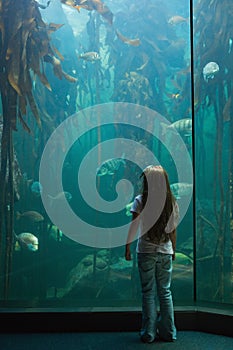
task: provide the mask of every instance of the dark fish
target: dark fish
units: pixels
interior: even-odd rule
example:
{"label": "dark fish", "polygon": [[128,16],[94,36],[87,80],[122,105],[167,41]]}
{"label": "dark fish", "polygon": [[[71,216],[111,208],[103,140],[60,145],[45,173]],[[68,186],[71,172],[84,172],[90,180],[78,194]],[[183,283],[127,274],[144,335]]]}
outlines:
{"label": "dark fish", "polygon": [[113,175],[118,171],[121,166],[125,166],[126,163],[124,159],[122,158],[111,158],[102,163],[97,169],[97,176],[101,176],[108,175],[112,176]]}
{"label": "dark fish", "polygon": [[83,60],[92,62],[100,60],[100,56],[97,52],[93,52],[89,51],[91,52],[87,52],[79,55],[78,57],[81,59],[83,59]]}
{"label": "dark fish", "polygon": [[39,212],[35,211],[27,211],[22,213],[18,212],[16,214],[16,219],[18,220],[22,218],[28,219],[29,220],[33,222],[40,222],[44,220],[44,218]]}
{"label": "dark fish", "polygon": [[63,232],[56,226],[52,224],[50,224],[49,228],[48,226],[48,231],[49,237],[57,241],[57,242],[61,242],[63,234]]}

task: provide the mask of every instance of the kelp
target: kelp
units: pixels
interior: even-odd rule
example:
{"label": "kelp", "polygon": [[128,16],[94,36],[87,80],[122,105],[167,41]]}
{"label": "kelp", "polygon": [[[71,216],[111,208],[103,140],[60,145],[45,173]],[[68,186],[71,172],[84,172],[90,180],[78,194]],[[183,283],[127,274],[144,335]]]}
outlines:
{"label": "kelp", "polygon": [[113,14],[108,7],[108,6],[101,1],[99,0],[61,0],[62,3],[68,6],[72,7],[76,9],[80,12],[81,7],[82,8],[85,9],[89,11],[93,11],[93,10],[100,14],[110,25],[112,25],[113,19]]}
{"label": "kelp", "polygon": [[137,46],[141,45],[141,42],[139,38],[134,39],[130,39],[126,37],[119,32],[119,30],[116,30],[116,34],[119,39],[123,42],[129,45],[137,47]]}
{"label": "kelp", "polygon": [[[38,4],[35,0],[18,1],[16,2],[9,0],[2,4],[1,9],[1,17],[0,21],[1,25],[2,43],[2,57],[6,70],[7,80],[16,92],[19,98],[21,97],[19,108],[21,115],[25,114],[27,105],[29,104],[39,127],[41,127],[41,122],[32,93],[32,77],[31,72],[34,72],[47,89],[52,90],[44,72],[44,62],[48,62],[52,64],[54,69],[54,74],[60,79],[65,78],[71,82],[75,82],[77,80],[66,73],[62,69],[60,60],[55,57],[59,50],[53,49],[50,43],[50,33],[55,31],[60,28],[63,24],[59,24],[51,23],[47,24],[43,22]],[[16,121],[11,123],[14,130],[16,130]]]}
{"label": "kelp", "polygon": [[[164,115],[168,114],[163,95],[166,90],[166,81],[168,77],[171,64],[175,65],[177,60],[175,56],[173,60],[175,50],[178,51],[177,57],[184,57],[184,47],[175,48],[175,44],[178,40],[175,30],[167,22],[167,17],[166,8],[152,1],[142,1],[136,6],[130,6],[127,12],[123,10],[118,12],[114,16],[114,28],[108,28],[108,33],[106,37],[105,44],[109,46],[109,56],[108,61],[109,69],[114,68],[114,87],[113,100],[117,100],[117,96],[121,96],[124,101],[128,101],[132,97],[132,101],[140,100],[142,104],[156,110]],[[129,96],[133,94],[133,87],[131,94],[128,89],[132,86],[125,75],[128,74],[128,79],[132,72],[140,73],[148,81],[149,85],[145,84],[142,86],[144,90],[139,91],[136,85],[135,96]],[[124,95],[122,88],[122,81],[125,81],[127,88]],[[138,93],[143,95],[139,97]]]}
{"label": "kelp", "polygon": [[[225,283],[225,274],[231,267],[226,265],[226,261],[225,256],[228,249],[225,245],[228,240],[230,215],[232,215],[232,117],[233,110],[232,99],[233,92],[232,87],[233,65],[232,67],[233,53],[232,47],[233,29],[232,17],[233,13],[233,3],[226,0],[202,0],[197,3],[195,10],[194,34],[195,44],[195,65],[194,69],[195,73],[195,121],[198,132],[204,134],[204,127],[206,116],[213,112],[214,119],[213,120],[215,127],[214,133],[213,178],[213,207],[215,215],[213,219],[216,224],[218,235],[216,248],[213,253],[214,257],[219,257],[220,262],[219,273],[216,277],[216,290],[213,290],[213,299],[217,298],[221,301],[225,301],[226,296]],[[206,177],[205,167],[206,159],[203,157],[205,148],[204,141],[199,136],[199,141],[197,144],[197,160],[200,167],[199,173],[201,177],[201,182],[205,181]],[[202,72],[203,68],[208,62],[216,62],[220,68],[219,74],[207,82],[204,80]],[[226,155],[223,145],[227,139],[230,150]],[[227,167],[227,172],[226,174],[223,167]]]}
{"label": "kelp", "polygon": [[152,89],[150,88],[150,84],[148,79],[142,75],[136,72],[133,71],[125,74],[125,78],[119,81],[118,86],[117,95],[113,95],[112,98],[117,101],[127,101],[133,103],[147,106],[151,105],[152,95]]}
{"label": "kelp", "polygon": [[4,296],[7,297],[9,284],[9,280],[12,256],[13,234],[14,190],[13,165],[13,137],[12,130],[16,131],[18,122],[22,123],[23,127],[27,132],[31,132],[30,128],[23,117],[27,113],[29,106],[39,128],[41,128],[41,120],[33,94],[33,74],[37,76],[45,87],[49,90],[52,90],[44,71],[44,63],[48,62],[53,65],[55,75],[60,79],[64,78],[71,82],[77,81],[72,77],[63,71],[59,59],[55,57],[57,52],[52,47],[50,43],[50,34],[62,26],[52,23],[46,24],[42,19],[39,7],[42,7],[34,0],[0,0],[0,88],[3,117],[3,125],[1,143],[0,200],[0,241],[1,269],[3,265],[5,271]]}

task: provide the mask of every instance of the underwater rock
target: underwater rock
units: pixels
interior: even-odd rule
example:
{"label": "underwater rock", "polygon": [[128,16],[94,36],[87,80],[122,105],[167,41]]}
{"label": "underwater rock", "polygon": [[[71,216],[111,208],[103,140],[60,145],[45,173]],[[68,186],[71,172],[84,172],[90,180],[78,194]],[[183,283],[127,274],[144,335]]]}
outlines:
{"label": "underwater rock", "polygon": [[179,299],[182,294],[182,299],[185,300],[185,299],[190,300],[192,296],[193,290],[193,261],[190,257],[185,254],[178,252],[177,251],[175,260],[173,263],[172,281],[172,285],[171,287],[174,299]]}
{"label": "underwater rock", "polygon": [[133,261],[128,262],[122,258],[116,258],[112,262],[108,250],[101,250],[96,254],[90,254],[85,256],[69,273],[65,287],[58,290],[57,296],[61,298],[64,297],[77,296],[81,290],[85,291],[86,295],[90,297],[98,298],[104,289],[114,289],[113,285],[117,284],[121,281],[131,281]]}
{"label": "underwater rock", "polygon": [[93,279],[95,276],[95,283],[97,290],[100,288],[103,283],[107,278],[108,269],[108,265],[105,257],[93,254],[89,254],[84,257],[70,272],[68,275],[67,282],[64,288],[58,291],[58,297],[63,297],[71,293],[76,295],[75,291],[77,287],[85,286],[86,289],[88,285],[90,288],[93,283]]}

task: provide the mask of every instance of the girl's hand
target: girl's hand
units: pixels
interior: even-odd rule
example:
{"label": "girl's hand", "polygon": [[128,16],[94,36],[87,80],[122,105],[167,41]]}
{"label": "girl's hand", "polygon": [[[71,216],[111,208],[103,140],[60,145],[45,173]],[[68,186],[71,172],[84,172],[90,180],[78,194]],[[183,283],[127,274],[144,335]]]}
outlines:
{"label": "girl's hand", "polygon": [[131,260],[131,256],[130,247],[127,243],[125,250],[125,258],[128,262],[129,261]]}

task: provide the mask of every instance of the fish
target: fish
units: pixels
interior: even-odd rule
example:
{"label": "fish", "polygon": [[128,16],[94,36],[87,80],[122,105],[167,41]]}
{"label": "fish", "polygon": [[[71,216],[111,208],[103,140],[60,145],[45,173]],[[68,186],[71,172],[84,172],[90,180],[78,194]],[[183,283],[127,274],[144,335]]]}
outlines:
{"label": "fish", "polygon": [[180,199],[181,197],[186,196],[191,194],[193,190],[193,184],[188,183],[184,182],[177,182],[179,183],[174,183],[170,185],[171,190],[173,194],[176,199]]}
{"label": "fish", "polygon": [[178,102],[182,99],[182,95],[178,92],[174,93],[171,93],[165,92],[166,96],[168,96],[168,98],[173,100],[177,102]]}
{"label": "fish", "polygon": [[117,30],[116,29],[116,34],[119,39],[123,42],[129,45],[137,47],[137,46],[141,45],[141,42],[139,38],[134,39],[130,39],[124,36]]}
{"label": "fish", "polygon": [[172,93],[171,96],[171,98],[176,100],[180,98],[180,93]]}
{"label": "fish", "polygon": [[62,240],[63,232],[56,226],[52,224],[51,223],[48,227],[48,231],[49,237],[53,239],[58,242],[61,242]]}
{"label": "fish", "polygon": [[82,8],[78,5],[76,5],[76,1],[74,0],[61,0],[61,4],[62,3],[68,6],[72,7],[76,9],[80,12],[80,8]]}
{"label": "fish", "polygon": [[112,25],[113,21],[113,14],[109,8],[106,4],[99,0],[77,0],[75,1],[79,3],[79,6],[85,8],[86,5],[86,9],[90,11],[95,10],[111,25]]}
{"label": "fish", "polygon": [[40,4],[37,2],[36,3],[38,7],[38,8],[45,9],[50,5],[51,0],[47,1],[47,4],[46,5]]}
{"label": "fish", "polygon": [[193,264],[193,259],[189,256],[185,254],[180,252],[176,252],[176,256],[175,263],[173,264],[187,266],[192,266]]}
{"label": "fish", "polygon": [[113,22],[113,14],[106,4],[99,0],[61,0],[62,3],[66,5],[70,6],[78,10],[79,13],[81,8],[90,11],[96,10],[111,26]]}
{"label": "fish", "polygon": [[207,63],[204,67],[202,73],[203,71],[203,76],[205,81],[208,82],[210,78],[211,79],[215,79],[214,78],[219,71],[219,65],[215,62],[211,62]]}
{"label": "fish", "polygon": [[37,252],[39,244],[38,239],[36,236],[29,232],[24,232],[17,235],[15,233],[16,242],[15,246],[15,250],[19,250],[24,249],[35,252],[36,250]]}
{"label": "fish", "polygon": [[105,161],[97,168],[97,176],[101,176],[110,175],[110,176],[115,175],[115,174],[119,169],[121,166],[125,166],[126,164],[126,163],[122,156],[121,158],[112,158]]}
{"label": "fish", "polygon": [[58,24],[51,22],[50,22],[47,27],[48,32],[50,33],[54,32],[62,27],[64,24]]}
{"label": "fish", "polygon": [[16,212],[16,219],[18,220],[24,218],[29,220],[33,222],[40,222],[44,221],[44,218],[39,212],[35,211],[26,211],[22,213],[21,214],[18,210],[18,212]]}
{"label": "fish", "polygon": [[173,25],[179,24],[181,23],[188,22],[188,18],[182,17],[184,16],[175,15],[171,17],[168,20],[168,24]]}
{"label": "fish", "polygon": [[60,192],[56,195],[55,196],[49,195],[47,196],[53,201],[58,201],[66,199],[69,203],[70,202],[72,198],[72,194],[70,192],[66,191],[61,191],[63,192]]}
{"label": "fish", "polygon": [[37,197],[39,197],[41,195],[43,188],[41,184],[39,183],[41,182],[35,181],[31,184],[30,188],[32,193]]}
{"label": "fish", "polygon": [[101,59],[100,55],[96,52],[92,51],[94,52],[91,51],[89,52],[83,53],[78,56],[79,58],[84,60],[86,61],[93,62],[97,61]]}
{"label": "fish", "polygon": [[165,124],[166,123],[161,123],[162,133],[163,135],[168,131],[178,132],[183,134],[186,136],[190,136],[192,133],[192,119],[188,118],[184,118],[186,119],[181,119],[169,125]]}
{"label": "fish", "polygon": [[130,202],[130,203],[126,205],[125,210],[126,208],[126,216],[130,216],[133,214],[130,212],[133,202]]}

